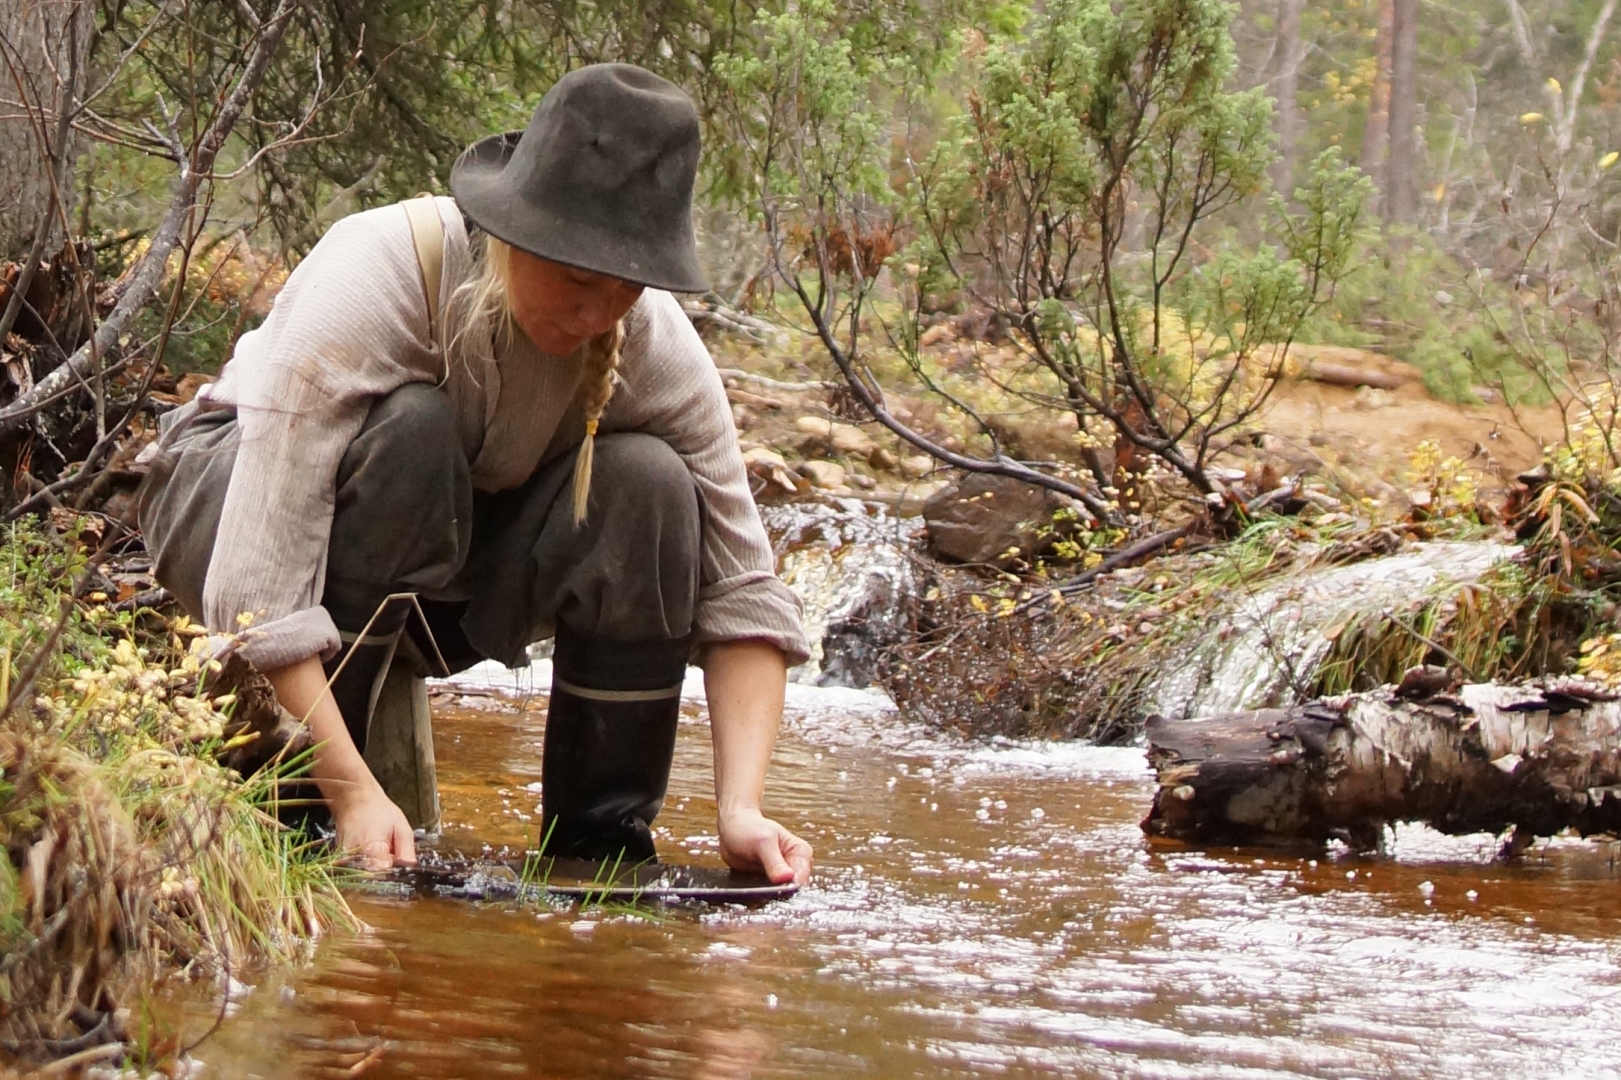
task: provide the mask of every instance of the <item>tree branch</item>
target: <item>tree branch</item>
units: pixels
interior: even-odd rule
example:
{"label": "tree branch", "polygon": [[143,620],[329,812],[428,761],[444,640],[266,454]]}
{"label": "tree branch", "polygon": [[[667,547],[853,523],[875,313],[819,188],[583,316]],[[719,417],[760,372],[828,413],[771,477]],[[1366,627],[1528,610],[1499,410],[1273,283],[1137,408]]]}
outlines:
{"label": "tree branch", "polygon": [[1080,486],[1040,472],[1011,459],[988,461],[953,452],[917,432],[894,417],[860,377],[847,354],[835,338],[815,302],[797,278],[782,274],[809,313],[824,348],[839,369],[856,398],[878,422],[905,441],[947,464],[966,471],[1005,476],[1066,495],[1079,501],[1100,523],[1113,521],[1116,515],[1106,502]]}
{"label": "tree branch", "polygon": [[1598,51],[1605,38],[1605,31],[1617,7],[1617,0],[1607,0],[1596,19],[1588,38],[1582,60],[1572,80],[1557,134],[1557,146],[1560,153],[1568,152],[1573,145],[1575,126],[1585,83]]}
{"label": "tree branch", "polygon": [[265,74],[294,12],[304,0],[281,0],[274,14],[261,25],[238,80],[180,171],[167,212],[153,233],[150,246],[129,278],[114,309],[90,339],[69,360],[37,382],[33,389],[0,410],[0,433],[15,430],[30,420],[43,404],[86,376],[96,357],[109,354],[136,315],[148,303],[161,283],[167,263],[197,202],[199,190],[219,152]]}

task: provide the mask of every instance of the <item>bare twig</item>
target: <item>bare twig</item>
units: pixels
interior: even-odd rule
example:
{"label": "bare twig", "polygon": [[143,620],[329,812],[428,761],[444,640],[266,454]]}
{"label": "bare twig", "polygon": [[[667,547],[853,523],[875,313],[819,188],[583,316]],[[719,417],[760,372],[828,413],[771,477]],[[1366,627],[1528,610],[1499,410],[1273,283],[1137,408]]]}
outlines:
{"label": "bare twig", "polygon": [[67,152],[67,141],[80,106],[77,100],[80,62],[76,13],[67,17],[69,63],[66,84],[59,87],[60,101],[55,130],[47,137],[42,101],[30,102],[22,78],[23,58],[15,43],[0,39],[0,47],[26,110],[38,128],[39,141],[47,156],[45,164],[51,179],[50,192],[27,259],[13,289],[4,313],[0,315],[0,343],[4,342],[20,310],[22,300],[32,283],[52,233],[50,222],[59,212],[61,166]]}
{"label": "bare twig", "polygon": [[1066,596],[1079,592],[1102,575],[1132,564],[1158,552],[1194,532],[1199,522],[1192,521],[1179,527],[1148,536],[1107,557],[1096,566],[1041,593],[1013,609],[1012,615],[1022,614],[1058,596]]}
{"label": "bare twig", "polygon": [[1564,102],[1564,110],[1559,122],[1556,139],[1557,148],[1562,153],[1568,152],[1573,145],[1576,123],[1586,80],[1600,48],[1606,39],[1608,25],[1617,8],[1617,0],[1606,0],[1591,28],[1581,61],[1573,77]]}
{"label": "bare twig", "polygon": [[196,236],[195,230],[183,245],[181,262],[155,350],[150,360],[132,403],[119,420],[110,430],[101,431],[97,442],[87,454],[77,470],[47,486],[16,505],[6,515],[6,520],[13,520],[45,504],[51,503],[61,494],[93,482],[101,471],[99,467],[103,458],[111,452],[147,399],[153,382],[160,371],[167,345],[171,337],[187,277],[191,252]]}

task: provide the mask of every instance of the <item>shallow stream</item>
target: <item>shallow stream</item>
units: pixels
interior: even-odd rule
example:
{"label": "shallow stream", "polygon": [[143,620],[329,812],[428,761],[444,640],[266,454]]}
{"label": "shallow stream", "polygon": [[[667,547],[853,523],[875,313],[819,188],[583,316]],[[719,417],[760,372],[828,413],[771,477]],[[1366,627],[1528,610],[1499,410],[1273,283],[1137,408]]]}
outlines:
{"label": "shallow stream", "polygon": [[[694,906],[631,912],[353,896],[370,934],[323,944],[311,964],[239,995],[231,1016],[198,1052],[205,1076],[322,1077],[1244,1077],[1621,1077],[1621,890],[1611,848],[1557,841],[1511,867],[1492,862],[1493,838],[1448,839],[1417,830],[1398,834],[1391,857],[1376,860],[1150,847],[1137,827],[1152,793],[1141,751],[1064,745],[972,744],[907,728],[871,693],[795,686],[769,789],[772,811],[817,847],[814,882],[794,899],[756,909]],[[546,679],[536,672],[492,679],[520,693],[436,699],[437,748],[447,826],[438,847],[462,852],[532,843],[537,825],[544,697],[524,693]],[[717,865],[707,729],[696,699],[689,702],[659,841],[666,857]],[[208,1002],[190,1006],[189,1031],[209,1027]]]}

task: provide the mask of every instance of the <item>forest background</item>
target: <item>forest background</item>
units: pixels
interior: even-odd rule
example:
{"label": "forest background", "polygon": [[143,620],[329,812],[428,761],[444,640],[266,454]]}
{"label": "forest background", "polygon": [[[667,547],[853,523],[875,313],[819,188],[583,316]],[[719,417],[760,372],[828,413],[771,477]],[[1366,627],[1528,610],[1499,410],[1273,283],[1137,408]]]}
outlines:
{"label": "forest background", "polygon": [[[520,128],[550,82],[579,63],[620,59],[648,66],[688,88],[707,124],[701,204],[717,294],[735,309],[768,303],[769,255],[763,231],[758,129],[782,95],[811,96],[801,109],[826,108],[830,98],[873,130],[832,129],[801,112],[800,140],[842,139],[844,184],[858,189],[874,168],[897,198],[869,200],[862,230],[894,229],[899,250],[923,233],[915,196],[930,153],[982,92],[984,43],[1030,33],[1030,6],[956,1],[786,5],[316,0],[290,5],[281,37],[200,187],[209,217],[186,225],[200,240],[193,267],[231,264],[182,310],[166,359],[177,368],[215,369],[236,337],[262,315],[268,290],[338,215],[444,186],[449,168],[464,145],[492,131]],[[1590,351],[1602,342],[1571,342],[1567,321],[1606,299],[1590,277],[1613,250],[1618,185],[1610,153],[1621,145],[1621,29],[1611,0],[1487,0],[1450,4],[1379,0],[1324,5],[1243,2],[1231,11],[1232,59],[1224,90],[1256,89],[1273,100],[1267,135],[1245,151],[1268,164],[1271,187],[1291,198],[1323,150],[1336,147],[1373,182],[1361,224],[1382,224],[1381,234],[1360,234],[1353,272],[1301,330],[1301,339],[1375,347],[1421,366],[1432,388],[1458,399],[1560,346]],[[8,48],[7,115],[0,119],[0,259],[25,264],[44,220],[46,257],[56,254],[65,230],[91,246],[97,282],[117,282],[143,250],[169,201],[177,162],[189,153],[276,6],[251,3],[11,3],[0,24]],[[1209,259],[1224,242],[1254,243],[1264,216],[1252,204],[1201,239]],[[59,143],[54,178],[38,166],[51,152],[67,85],[86,98]],[[1186,20],[1229,24],[1224,8],[1195,3],[1139,6]],[[752,82],[739,65],[796,50],[798,60]],[[53,186],[65,205],[47,214]],[[806,41],[831,50],[811,57]]]}
{"label": "forest background", "polygon": [[[243,272],[272,261],[271,283],[343,212],[446,187],[447,173],[463,146],[491,131],[520,128],[553,78],[581,63],[618,59],[651,67],[692,91],[708,126],[702,192],[718,293],[738,306],[766,257],[749,222],[760,194],[738,126],[761,113],[727,63],[769,52],[781,18],[797,19],[802,33],[847,46],[862,112],[882,126],[889,185],[916,184],[919,164],[973,92],[975,39],[1023,32],[1030,10],[1019,3],[879,3],[740,6],[727,3],[393,3],[332,0],[294,5],[284,36],[210,176],[204,246],[232,245]],[[1306,332],[1321,341],[1374,345],[1421,365],[1433,387],[1462,396],[1524,343],[1497,290],[1535,289],[1555,312],[1580,300],[1571,290],[1612,240],[1616,182],[1606,183],[1606,154],[1621,144],[1621,25],[1609,0],[1490,1],[1453,3],[1377,0],[1319,5],[1283,0],[1236,5],[1230,26],[1236,47],[1230,89],[1258,88],[1274,100],[1272,186],[1289,196],[1321,150],[1337,147],[1374,182],[1369,216],[1402,240],[1400,259],[1377,241],[1357,257],[1358,271]],[[66,134],[58,182],[69,214],[44,216],[50,185],[39,167],[39,145],[20,115],[0,120],[0,258],[23,263],[40,222],[50,216],[49,254],[66,225],[94,248],[98,281],[118,281],[169,199],[178,149],[188,145],[264,22],[253,3],[18,3],[0,25],[33,79],[12,78],[4,97],[31,103],[35,124],[57,113],[61,83],[73,75],[96,92]],[[182,324],[169,363],[213,369],[263,309],[263,300],[218,283]],[[53,72],[38,65],[40,34],[53,43]]]}

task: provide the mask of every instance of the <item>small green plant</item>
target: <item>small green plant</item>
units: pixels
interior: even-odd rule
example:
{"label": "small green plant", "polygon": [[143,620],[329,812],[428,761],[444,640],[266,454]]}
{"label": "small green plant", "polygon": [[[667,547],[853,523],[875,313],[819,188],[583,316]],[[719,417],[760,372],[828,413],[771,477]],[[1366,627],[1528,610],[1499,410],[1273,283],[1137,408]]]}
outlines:
{"label": "small green plant", "polygon": [[[831,6],[821,2],[763,18],[754,51],[716,62],[735,134],[755,166],[737,192],[767,230],[777,280],[798,302],[816,337],[860,404],[903,439],[954,466],[1009,476],[1075,497],[1097,523],[1117,527],[1140,517],[1127,465],[1106,463],[1099,447],[1112,443],[1145,462],[1156,461],[1201,497],[1218,495],[1207,468],[1227,437],[1257,414],[1277,377],[1275,343],[1288,342],[1347,272],[1368,185],[1331,150],[1314,162],[1291,205],[1264,196],[1271,149],[1268,100],[1261,92],[1232,90],[1231,8],[1214,0],[1063,0],[958,35],[962,93],[933,144],[915,147],[895,119],[919,107],[944,54],[921,55],[911,67],[852,49],[838,36]],[[975,369],[1007,396],[1074,425],[1082,465],[1019,460],[967,395],[953,393],[918,356],[924,297],[944,290],[956,293],[1010,327],[1014,359]],[[901,352],[916,382],[973,422],[985,452],[975,456],[945,449],[890,414],[871,358],[885,346]],[[1242,206],[1267,219],[1268,242],[1211,250],[1216,219]],[[908,302],[895,321],[878,321],[881,280]]]}

